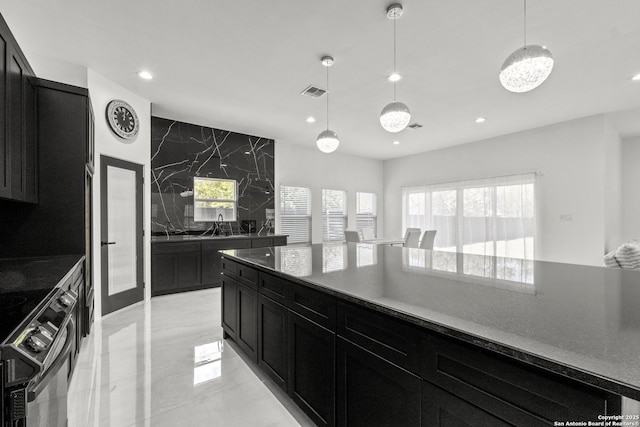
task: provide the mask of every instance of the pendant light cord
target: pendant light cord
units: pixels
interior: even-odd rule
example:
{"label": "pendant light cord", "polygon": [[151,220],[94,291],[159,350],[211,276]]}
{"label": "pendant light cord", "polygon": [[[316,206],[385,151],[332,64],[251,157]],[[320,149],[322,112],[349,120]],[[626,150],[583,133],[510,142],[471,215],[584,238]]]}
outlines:
{"label": "pendant light cord", "polygon": [[[394,17],[393,20],[393,73],[397,75],[396,64],[396,23],[397,17]],[[396,102],[396,81],[393,82],[394,96],[394,102]]]}
{"label": "pendant light cord", "polygon": [[528,1],[524,0],[524,19],[523,17],[524,23],[524,44],[525,48],[527,44],[526,35],[526,19],[527,7],[526,8],[527,2]]}
{"label": "pendant light cord", "polygon": [[330,94],[329,87],[329,66],[326,66],[326,71],[327,93],[326,115],[327,119],[327,130],[329,130],[329,92]]}

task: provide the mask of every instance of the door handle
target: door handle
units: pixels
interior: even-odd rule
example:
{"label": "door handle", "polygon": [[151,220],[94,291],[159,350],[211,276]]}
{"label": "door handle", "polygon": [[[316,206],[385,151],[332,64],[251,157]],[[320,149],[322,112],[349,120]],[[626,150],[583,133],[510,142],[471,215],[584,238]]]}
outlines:
{"label": "door handle", "polygon": [[109,242],[101,241],[101,246],[110,245],[116,244],[116,242]]}

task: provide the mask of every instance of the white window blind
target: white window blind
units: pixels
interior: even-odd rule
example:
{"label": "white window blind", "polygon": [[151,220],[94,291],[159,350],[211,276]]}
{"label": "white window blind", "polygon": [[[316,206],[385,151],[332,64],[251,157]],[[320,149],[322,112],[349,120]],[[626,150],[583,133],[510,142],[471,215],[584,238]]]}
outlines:
{"label": "white window blind", "polygon": [[371,228],[375,236],[377,237],[377,226],[376,195],[375,193],[361,192],[357,192],[356,195],[357,200],[356,207],[356,227],[359,232],[363,228]]}
{"label": "white window blind", "polygon": [[323,241],[344,241],[344,233],[347,223],[347,214],[346,191],[334,190],[322,189],[322,210],[323,232]]}
{"label": "white window blind", "polygon": [[288,186],[281,185],[280,190],[280,233],[289,235],[288,239],[288,243],[311,243],[311,191],[309,188]]}

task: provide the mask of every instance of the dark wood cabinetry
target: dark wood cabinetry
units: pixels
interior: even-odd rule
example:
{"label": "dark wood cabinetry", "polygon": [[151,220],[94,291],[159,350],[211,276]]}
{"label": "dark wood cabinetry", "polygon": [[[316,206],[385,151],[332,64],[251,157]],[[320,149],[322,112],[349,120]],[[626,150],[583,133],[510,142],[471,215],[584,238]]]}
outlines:
{"label": "dark wood cabinetry", "polygon": [[0,86],[0,197],[21,202],[37,202],[37,195],[36,102],[34,81],[35,75],[5,22],[0,16]]}
{"label": "dark wood cabinetry", "polygon": [[[621,412],[620,396],[446,335],[389,313],[322,290],[316,286],[266,272],[261,268],[233,259],[223,258],[223,325],[225,336],[233,339],[254,361],[253,338],[257,338],[257,363],[317,425],[362,426],[547,426],[558,420],[598,420],[598,415],[615,415]],[[245,323],[252,321],[252,315],[244,316],[245,337],[239,338],[241,309],[253,314],[255,288],[257,292],[256,330]]]}
{"label": "dark wood cabinetry", "polygon": [[337,357],[337,426],[363,427],[374,426],[420,426],[420,399],[421,381],[419,377],[382,358],[347,341],[342,338],[338,338]]}
{"label": "dark wood cabinetry", "polygon": [[305,413],[319,426],[335,426],[335,333],[322,327],[308,319],[291,312],[289,316],[289,380],[288,387],[290,396]]}
{"label": "dark wood cabinetry", "polygon": [[[286,236],[277,236],[273,238],[252,236],[248,237],[206,239],[191,241],[160,241],[152,242],[152,273],[151,290],[152,296],[162,295],[171,293],[216,287],[220,286],[222,279],[221,273],[223,272],[222,259],[219,251],[229,249],[235,249],[252,248],[252,242],[261,241],[268,241],[271,247],[276,241],[286,246]],[[240,282],[244,279],[240,273]],[[257,277],[251,282],[256,283]],[[247,274],[251,274],[250,270]]]}
{"label": "dark wood cabinetry", "polygon": [[236,342],[251,359],[255,363],[257,363],[258,327],[257,322],[258,299],[257,292],[249,287],[238,282],[237,287],[237,329]]}

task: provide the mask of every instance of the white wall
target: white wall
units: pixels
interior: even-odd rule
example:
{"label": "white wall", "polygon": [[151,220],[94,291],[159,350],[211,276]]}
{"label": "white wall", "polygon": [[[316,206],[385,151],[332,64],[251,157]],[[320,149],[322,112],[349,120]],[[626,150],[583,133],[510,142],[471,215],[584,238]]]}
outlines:
{"label": "white wall", "polygon": [[605,251],[608,252],[615,249],[622,243],[622,219],[621,215],[622,205],[622,194],[621,181],[622,177],[621,152],[621,138],[618,133],[611,125],[605,117],[603,149],[604,149],[605,169],[605,192],[604,197],[605,219]]}
{"label": "white wall", "polygon": [[622,140],[622,181],[621,185],[622,191],[622,240],[627,241],[633,239],[640,241],[640,137],[636,137]]}
{"label": "white wall", "polygon": [[[151,128],[150,124],[151,112],[151,105],[149,101],[116,84],[93,70],[88,69],[88,85],[95,117],[95,172],[93,184],[93,204],[94,208],[93,225],[94,265],[94,277],[96,289],[95,300],[96,320],[101,318],[101,301],[100,224],[101,220],[100,209],[100,156],[105,155],[143,165],[144,173],[144,211],[143,222],[145,231],[144,244],[144,255],[145,299],[150,299],[150,233],[150,164]],[[140,123],[139,133],[135,141],[125,144],[111,132],[105,118],[105,110],[108,102],[114,99],[121,99],[126,101],[136,110]]]}
{"label": "white wall", "polygon": [[[483,178],[531,172],[541,172],[536,185],[537,231],[535,254],[536,259],[582,264],[601,265],[605,247],[605,178],[604,142],[605,116],[599,115],[531,130],[387,161],[384,162],[385,231],[388,236],[400,236],[402,222],[401,187]],[[560,215],[572,215],[572,222],[560,222]]]}
{"label": "white wall", "polygon": [[279,211],[280,199],[279,189],[281,185],[306,187],[312,189],[312,243],[322,243],[322,189],[347,190],[348,216],[348,229],[356,229],[356,191],[375,192],[377,196],[378,226],[378,236],[384,236],[383,193],[383,161],[375,160],[335,152],[330,154],[321,153],[315,146],[309,147],[291,144],[275,143],[276,222],[277,231],[279,229],[280,219]]}

